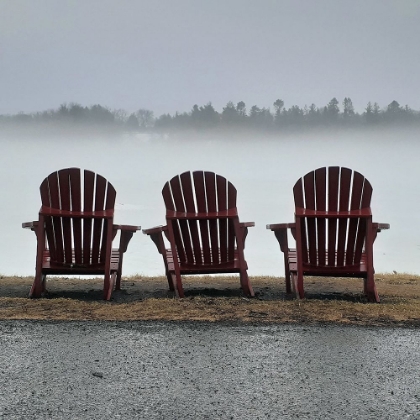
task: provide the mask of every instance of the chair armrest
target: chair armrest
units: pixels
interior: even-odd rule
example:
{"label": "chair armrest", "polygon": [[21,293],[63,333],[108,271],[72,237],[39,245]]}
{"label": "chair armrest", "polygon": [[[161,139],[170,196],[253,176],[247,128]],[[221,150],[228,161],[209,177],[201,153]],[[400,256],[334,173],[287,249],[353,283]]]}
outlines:
{"label": "chair armrest", "polygon": [[266,225],[266,228],[272,230],[274,233],[279,243],[281,251],[287,256],[289,251],[287,233],[287,229],[290,229],[294,238],[295,238],[296,227],[296,223],[282,223],[280,224],[272,224]]}
{"label": "chair armrest", "polygon": [[121,230],[122,232],[125,231],[130,231],[134,233],[137,231],[141,230],[141,226],[127,225],[118,225],[114,224],[114,229]]}
{"label": "chair armrest", "polygon": [[256,223],[252,222],[240,222],[239,225],[239,229],[237,233],[237,240],[241,242],[243,249],[245,249],[245,241],[248,234],[248,227],[254,227]]}
{"label": "chair armrest", "polygon": [[255,222],[240,222],[239,226],[242,228],[255,227]]}
{"label": "chair armrest", "polygon": [[376,228],[377,232],[381,232],[382,230],[386,230],[390,229],[390,224],[384,223],[373,223],[374,228]]}
{"label": "chair armrest", "polygon": [[281,223],[279,224],[270,224],[266,225],[266,229],[269,229],[273,231],[277,230],[288,229],[295,229],[296,225],[295,223]]}
{"label": "chair armrest", "polygon": [[160,233],[168,230],[166,224],[165,226],[159,225],[161,226],[156,226],[152,228],[142,230],[143,234],[151,235]]}
{"label": "chair armrest", "polygon": [[167,234],[168,229],[166,225],[164,226],[160,225],[152,228],[142,230],[144,234],[146,234],[150,236],[152,240],[155,244],[160,254],[165,255],[165,245],[163,235],[163,233]]}
{"label": "chair armrest", "polygon": [[33,221],[31,222],[26,222],[22,223],[22,228],[27,229],[31,229],[32,231],[36,231],[37,227],[38,229],[39,221]]}
{"label": "chair armrest", "polygon": [[127,250],[128,245],[134,233],[141,229],[141,227],[139,226],[125,225],[113,225],[113,228],[115,233],[119,230],[121,231],[120,238],[120,242],[119,249],[120,253],[125,253]]}

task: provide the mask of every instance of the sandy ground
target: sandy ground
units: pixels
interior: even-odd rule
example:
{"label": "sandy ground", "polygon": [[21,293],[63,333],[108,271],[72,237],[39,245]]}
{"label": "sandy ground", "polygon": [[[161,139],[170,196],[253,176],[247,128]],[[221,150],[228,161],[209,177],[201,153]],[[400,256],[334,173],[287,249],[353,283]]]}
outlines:
{"label": "sandy ground", "polygon": [[285,294],[284,279],[273,277],[252,277],[251,281],[257,296],[252,299],[243,296],[237,277],[188,276],[183,279],[187,298],[177,300],[169,290],[165,277],[131,277],[123,280],[121,291],[114,292],[111,302],[102,301],[102,280],[81,278],[49,278],[47,297],[39,299],[27,299],[28,293],[33,279],[29,277],[4,277],[0,279],[0,319],[79,320],[109,320],[128,321],[139,320],[196,321],[235,321],[251,323],[333,323],[346,324],[415,326],[420,325],[420,277],[406,274],[378,274],[375,279],[381,300],[380,304],[367,303],[362,293],[362,280],[338,278],[305,278],[306,300],[297,300]]}

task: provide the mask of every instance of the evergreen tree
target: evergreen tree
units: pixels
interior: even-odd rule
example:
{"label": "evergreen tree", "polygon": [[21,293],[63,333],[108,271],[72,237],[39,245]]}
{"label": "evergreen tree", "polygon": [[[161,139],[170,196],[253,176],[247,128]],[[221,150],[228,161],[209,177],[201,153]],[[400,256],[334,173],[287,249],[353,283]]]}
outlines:
{"label": "evergreen tree", "polygon": [[223,109],[221,114],[222,122],[227,125],[237,124],[239,119],[239,116],[238,111],[234,104],[230,100],[227,104]]}
{"label": "evergreen tree", "polygon": [[284,106],[284,101],[280,99],[277,99],[273,104],[275,111],[274,116],[274,120],[277,126],[281,125],[281,122],[282,110]]}
{"label": "evergreen tree", "polygon": [[345,120],[347,120],[354,117],[355,114],[353,105],[351,99],[346,97],[343,101],[343,116]]}

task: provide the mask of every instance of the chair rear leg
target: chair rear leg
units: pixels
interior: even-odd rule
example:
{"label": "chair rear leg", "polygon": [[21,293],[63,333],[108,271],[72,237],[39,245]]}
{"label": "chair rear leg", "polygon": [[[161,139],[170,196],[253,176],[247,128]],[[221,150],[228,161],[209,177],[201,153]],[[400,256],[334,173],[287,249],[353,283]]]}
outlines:
{"label": "chair rear leg", "polygon": [[167,269],[166,273],[166,277],[168,282],[169,290],[171,291],[175,291],[176,279],[176,278],[173,272],[173,276]]}
{"label": "chair rear leg", "polygon": [[290,276],[292,276],[292,280],[294,285],[295,292],[298,299],[303,299],[304,297],[303,275],[303,274],[298,273],[294,273]]}
{"label": "chair rear leg", "polygon": [[121,290],[121,273],[117,273],[116,276],[115,286],[115,290]]}
{"label": "chair rear leg", "polygon": [[364,280],[364,292],[369,302],[373,302],[380,303],[380,299],[376,289],[376,286],[373,273],[368,273],[367,277]]}
{"label": "chair rear leg", "polygon": [[103,299],[106,300],[110,300],[111,298],[112,293],[116,280],[117,274],[118,273],[114,272],[111,274],[105,274],[104,279]]}
{"label": "chair rear leg", "polygon": [[291,280],[291,275],[289,265],[287,261],[285,259],[285,276],[286,292],[287,294],[291,294],[292,293]]}
{"label": "chair rear leg", "polygon": [[[165,271],[170,291],[174,291],[176,296],[180,298],[184,298],[184,292],[183,288],[181,275],[180,271],[179,262],[173,258],[173,250],[165,250],[163,257],[165,267]],[[176,256],[176,250],[175,253]]]}
{"label": "chair rear leg", "polygon": [[247,270],[242,269],[240,272],[240,281],[243,292],[248,296],[253,297],[255,296],[255,294],[251,285],[248,274],[247,275]]}
{"label": "chair rear leg", "polygon": [[41,289],[43,296],[46,292],[46,281],[47,277],[44,273],[42,276],[41,283]]}
{"label": "chair rear leg", "polygon": [[176,283],[176,293],[179,298],[184,298],[184,291],[182,283],[182,279],[180,273],[176,273],[174,272],[171,277],[172,277],[172,281],[175,285]]}
{"label": "chair rear leg", "polygon": [[38,273],[38,269],[37,268],[33,284],[32,285],[29,295],[30,298],[38,298],[45,294],[46,290],[46,275],[42,274],[41,270],[40,269]]}
{"label": "chair rear leg", "polygon": [[116,275],[115,290],[121,290],[121,286],[122,270],[123,254],[121,251],[119,257],[119,262],[118,269]]}

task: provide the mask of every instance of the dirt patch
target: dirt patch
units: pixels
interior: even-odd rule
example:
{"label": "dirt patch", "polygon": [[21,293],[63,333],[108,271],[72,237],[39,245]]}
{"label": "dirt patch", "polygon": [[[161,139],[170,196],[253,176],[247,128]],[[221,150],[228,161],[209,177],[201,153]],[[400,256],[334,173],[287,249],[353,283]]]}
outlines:
{"label": "dirt patch", "polygon": [[176,299],[168,290],[165,277],[131,277],[123,280],[123,290],[114,292],[111,302],[102,301],[102,279],[66,278],[51,278],[48,283],[48,295],[43,299],[27,299],[33,279],[28,277],[0,277],[0,319],[75,320],[116,320],[120,321],[149,320],[235,321],[251,323],[324,323],[407,326],[420,325],[420,276],[404,274],[377,274],[376,279],[378,291],[381,298],[381,304],[368,304],[362,293],[362,280],[343,278],[321,278],[309,277],[305,279],[306,300],[297,300],[285,293],[284,279],[275,277],[252,277],[251,281],[257,296],[251,299],[244,296],[239,286],[238,277],[189,276],[184,278],[185,299]]}

